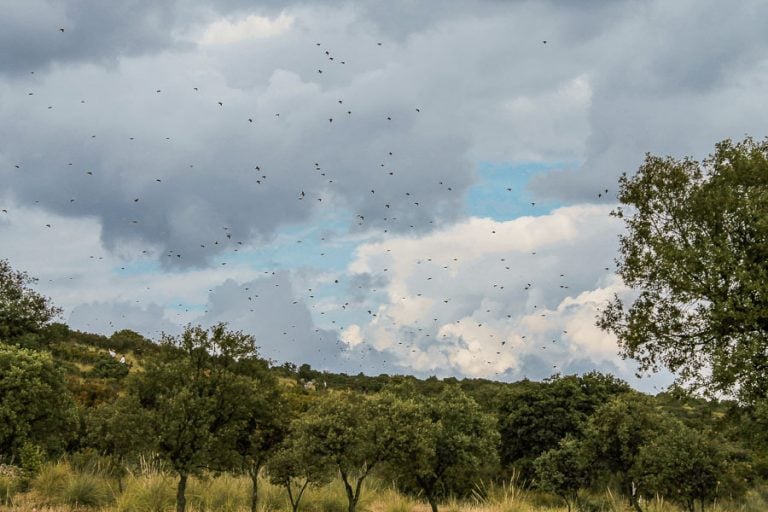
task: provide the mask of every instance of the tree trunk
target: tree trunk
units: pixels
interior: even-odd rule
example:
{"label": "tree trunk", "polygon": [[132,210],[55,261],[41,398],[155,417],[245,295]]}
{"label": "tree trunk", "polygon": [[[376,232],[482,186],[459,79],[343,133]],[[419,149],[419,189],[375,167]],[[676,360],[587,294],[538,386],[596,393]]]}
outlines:
{"label": "tree trunk", "polygon": [[252,488],[250,504],[250,512],[257,512],[258,498],[258,476],[260,467],[258,465],[255,467],[249,468],[249,474],[251,478],[252,482]]}
{"label": "tree trunk", "polygon": [[186,502],[185,491],[187,482],[188,474],[184,473],[180,473],[176,496],[176,512],[185,512]]}
{"label": "tree trunk", "polygon": [[345,490],[348,500],[348,512],[355,512],[358,499],[361,480],[357,482],[357,493],[353,489],[349,481],[348,477],[346,473],[340,469],[340,473],[343,481]]}
{"label": "tree trunk", "polygon": [[427,494],[427,499],[431,508],[432,512],[438,512],[438,506],[436,498],[430,494],[428,496]]}

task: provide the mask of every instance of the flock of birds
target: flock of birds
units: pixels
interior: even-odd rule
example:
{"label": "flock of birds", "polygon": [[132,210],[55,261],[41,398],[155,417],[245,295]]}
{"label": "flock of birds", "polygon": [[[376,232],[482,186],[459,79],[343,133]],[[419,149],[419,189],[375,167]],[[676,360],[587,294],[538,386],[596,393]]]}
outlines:
{"label": "flock of birds", "polygon": [[[379,357],[381,364],[407,364],[408,358],[417,355],[435,342],[435,338],[450,338],[449,334],[439,334],[441,326],[461,323],[452,307],[453,297],[439,295],[451,286],[463,262],[456,256],[445,254],[424,255],[412,262],[423,289],[413,290],[410,297],[432,297],[436,303],[429,318],[417,320],[410,325],[400,325],[374,302],[386,294],[386,279],[355,286],[353,281],[341,273],[324,285],[332,291],[309,287],[301,297],[294,297],[286,307],[308,307],[319,321],[314,331],[319,340],[317,351],[321,360],[332,361],[340,354],[326,354],[330,342],[338,352],[351,352],[349,345],[339,340],[339,333],[348,326],[365,320],[382,324],[392,333],[393,345]],[[404,213],[403,208],[421,208],[425,200],[419,190],[404,190],[397,181],[398,171],[393,163],[396,147],[377,156],[380,174],[392,180],[393,185],[359,191],[369,197],[366,203],[379,205],[382,216],[372,225],[362,212],[355,215],[353,223],[356,231],[377,230],[384,241],[390,232],[424,232],[434,228],[435,218]],[[230,226],[222,226],[218,236],[205,238],[206,234],[188,246],[200,251],[211,251],[202,259],[226,267],[229,255],[241,251],[248,253],[257,250],[247,234]],[[486,298],[507,294],[509,286],[518,286],[520,294],[529,294],[538,286],[537,279],[523,277],[521,269],[514,267],[504,257],[487,269],[488,283]],[[284,199],[314,204],[314,208],[321,207],[339,178],[319,161],[310,161],[307,169],[314,174],[312,189],[297,186],[294,197]],[[244,284],[239,288],[245,311],[259,317],[261,301],[272,301],[271,297],[263,290],[259,293]],[[268,170],[264,164],[255,163],[252,170],[252,181],[255,188],[268,188],[277,169]],[[136,208],[136,217],[124,219],[141,233],[142,224],[153,220],[141,216],[141,209],[147,199],[138,195],[129,200]],[[365,361],[376,349],[368,343],[354,349],[359,356],[359,371],[372,371]],[[567,294],[570,286],[566,273],[560,273],[558,278],[541,280],[549,287],[558,286],[560,295]],[[161,175],[146,177],[158,187],[166,187],[161,194],[151,194],[154,199],[175,193],[172,185]],[[489,353],[500,356],[514,344],[509,339],[489,339],[484,343],[496,348]],[[327,64],[347,65],[347,60],[339,58],[317,41],[316,46]],[[170,259],[178,267],[184,267],[185,252],[179,249],[169,248],[162,255],[162,259]],[[297,324],[291,323],[282,328],[283,339],[272,343],[298,342]],[[436,182],[440,194],[463,195],[461,187],[456,190],[447,177]],[[528,335],[520,335],[522,341],[536,344],[542,350],[551,350],[560,338],[529,340]],[[262,270],[262,281],[278,288],[277,269]],[[319,236],[314,240],[296,239],[295,243],[315,247],[334,243]],[[487,309],[478,313],[487,318],[513,318],[509,313]],[[190,306],[182,302],[164,305],[178,311],[179,316],[189,316]],[[353,117],[353,109],[346,105],[344,98],[338,98],[337,104],[344,117]],[[136,255],[137,260],[160,257],[149,246]],[[81,179],[93,179],[100,173],[96,168],[81,169]],[[546,315],[547,306],[531,303],[529,314]],[[344,293],[354,297],[339,301],[334,308],[328,308],[328,296],[340,297]],[[486,351],[478,355],[491,368],[496,362]],[[25,172],[25,161],[15,162],[10,172]],[[393,124],[392,130],[397,130],[392,115],[384,112],[381,121]],[[596,192],[596,200],[608,200],[609,189]],[[372,271],[373,275],[386,276],[391,268],[384,267]],[[109,328],[117,330],[125,327],[113,320],[105,320]],[[226,108],[224,99],[210,98],[220,110]],[[422,106],[412,105],[412,115],[424,115]],[[189,85],[195,94],[205,95],[200,86]],[[81,199],[75,196],[62,199],[72,205]],[[55,230],[55,224],[47,221],[41,228]],[[253,124],[256,118],[244,115],[243,122]],[[105,254],[88,255],[91,260],[104,259]],[[327,117],[328,124],[339,124],[339,118]],[[168,93],[161,87],[153,89],[157,95]],[[62,162],[66,167],[77,167],[77,162]],[[139,136],[128,137],[130,143],[138,143]],[[317,76],[324,75],[324,68],[317,67]],[[10,215],[9,208],[2,207],[2,214]],[[478,328],[487,322],[473,320]],[[400,200],[394,202],[392,194],[400,194]],[[99,134],[94,132],[89,138],[98,140]],[[504,188],[510,193],[516,191],[512,186]],[[276,111],[273,116],[279,121],[281,113]],[[328,257],[322,248],[319,258]],[[409,296],[401,296],[400,300],[407,303]],[[146,288],[147,295],[152,296],[151,286]],[[551,365],[556,373],[561,365]],[[530,258],[536,258],[536,251],[531,251]],[[55,105],[47,105],[47,110],[54,110]],[[29,91],[27,96],[35,96],[35,91]],[[491,231],[487,236],[495,236],[497,231]],[[195,164],[190,162],[189,169],[195,169]],[[393,303],[398,298],[389,296]],[[129,273],[124,279],[133,279]]]}

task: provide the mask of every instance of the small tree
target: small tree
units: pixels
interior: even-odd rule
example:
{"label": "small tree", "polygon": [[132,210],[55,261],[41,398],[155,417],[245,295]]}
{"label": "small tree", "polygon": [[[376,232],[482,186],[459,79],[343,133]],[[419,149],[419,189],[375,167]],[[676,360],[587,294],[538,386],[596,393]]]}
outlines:
{"label": "small tree", "polygon": [[590,478],[590,465],[579,442],[571,437],[567,437],[560,441],[559,447],[545,452],[534,461],[535,472],[538,486],[545,491],[551,492],[564,500],[570,512],[575,504],[578,508],[578,491],[588,486]]}
{"label": "small tree", "polygon": [[446,491],[467,492],[472,482],[466,479],[467,475],[477,476],[485,469],[496,466],[498,462],[497,452],[499,437],[494,417],[483,412],[478,404],[457,386],[448,386],[437,396],[404,408],[401,421],[411,421],[413,426],[409,438],[400,449],[391,453],[391,464],[399,476],[401,483],[407,486],[415,484],[425,495],[433,512],[438,512],[438,498]]}
{"label": "small tree", "polygon": [[253,338],[240,332],[227,331],[225,324],[219,324],[208,330],[198,327],[187,327],[180,337],[165,336],[162,342],[164,350],[158,357],[149,360],[145,371],[136,382],[135,391],[143,408],[149,411],[157,441],[156,448],[160,456],[166,460],[179,477],[176,498],[177,512],[184,512],[186,505],[186,486],[189,475],[199,472],[216,460],[212,453],[218,438],[247,418],[247,401],[243,400],[243,393],[250,389],[248,378],[233,372],[238,360],[257,355]]}
{"label": "small tree", "polygon": [[307,460],[329,460],[338,469],[348,500],[348,512],[354,512],[361,495],[363,482],[375,467],[379,465],[388,455],[385,432],[389,426],[385,416],[381,415],[382,410],[375,408],[375,400],[370,400],[358,394],[343,392],[323,394],[317,398],[306,413],[299,417],[292,427],[296,443],[301,446]]}
{"label": "small tree", "polygon": [[239,420],[233,422],[216,437],[213,452],[215,465],[219,468],[247,474],[251,481],[251,495],[250,506],[251,512],[256,512],[258,505],[258,485],[260,471],[275,452],[287,434],[291,413],[289,405],[280,392],[273,377],[265,371],[253,372],[253,364],[240,364],[237,372],[246,370],[247,376],[240,376],[243,389],[238,393],[240,404]]}
{"label": "small tree", "polygon": [[267,466],[267,472],[271,483],[285,487],[293,512],[297,512],[305,490],[312,485],[322,485],[330,480],[333,472],[333,465],[331,460],[307,456],[312,450],[296,444],[295,440],[289,439],[270,459]]}
{"label": "small tree", "polygon": [[655,410],[649,399],[638,393],[628,393],[614,398],[596,411],[587,424],[583,443],[586,457],[593,462],[592,470],[605,470],[618,478],[621,489],[626,495],[630,504],[637,512],[641,512],[632,471],[635,466],[641,447],[656,435],[665,420],[665,416]]}
{"label": "small tree", "polygon": [[680,503],[690,512],[695,512],[695,504],[698,499],[703,512],[705,503],[717,497],[719,480],[723,478],[727,470],[725,453],[717,442],[675,420],[668,423],[668,427],[640,448],[633,472],[644,492],[660,494]]}
{"label": "small tree", "polygon": [[140,456],[150,451],[153,446],[152,440],[155,434],[148,412],[144,410],[135,395],[129,394],[118,398],[114,402],[103,403],[86,411],[85,420],[85,435],[83,441],[84,446],[92,447],[111,458],[114,464],[119,489],[122,491],[122,478],[126,469],[126,465],[137,462]]}

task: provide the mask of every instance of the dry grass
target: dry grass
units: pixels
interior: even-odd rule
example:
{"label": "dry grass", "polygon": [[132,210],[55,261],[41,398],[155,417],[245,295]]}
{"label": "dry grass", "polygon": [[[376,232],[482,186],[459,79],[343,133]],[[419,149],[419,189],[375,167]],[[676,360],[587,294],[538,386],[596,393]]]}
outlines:
{"label": "dry grass", "polygon": [[[4,482],[7,498],[0,502],[0,512],[60,512],[101,510],[107,512],[165,512],[174,510],[176,478],[160,471],[158,467],[147,464],[138,472],[125,479],[123,493],[117,493],[115,482],[103,475],[75,471],[66,463],[49,464],[32,480],[28,492],[18,492],[17,482]],[[527,490],[514,479],[507,482],[479,484],[471,497],[463,501],[452,499],[440,503],[440,512],[565,512],[568,508],[559,500],[551,496]],[[190,479],[187,496],[189,512],[245,512],[249,511],[250,479],[243,477],[225,475],[216,477]],[[405,495],[377,480],[372,479],[365,484],[358,508],[361,512],[431,512],[430,506],[425,501]],[[302,512],[339,512],[347,509],[346,495],[340,481],[336,480],[327,485],[308,489],[300,507]],[[739,503],[720,502],[707,507],[713,512],[763,512],[767,509],[768,490],[755,488]],[[284,489],[262,480],[259,487],[259,512],[281,512],[290,510]],[[628,512],[628,508],[623,498],[607,492],[583,495],[584,510],[599,512]],[[643,504],[645,512],[682,512],[681,508],[659,497]]]}

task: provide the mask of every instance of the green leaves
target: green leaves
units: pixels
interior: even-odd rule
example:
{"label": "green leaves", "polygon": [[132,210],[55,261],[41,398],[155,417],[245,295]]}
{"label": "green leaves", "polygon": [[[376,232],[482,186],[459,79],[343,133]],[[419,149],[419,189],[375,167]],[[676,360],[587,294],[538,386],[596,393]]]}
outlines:
{"label": "green leaves", "polygon": [[18,457],[23,446],[30,444],[38,447],[51,457],[61,454],[69,441],[76,436],[78,421],[76,407],[66,387],[62,373],[56,368],[50,354],[11,346],[0,343],[0,457],[10,460]]}
{"label": "green leaves", "polygon": [[61,312],[61,309],[51,305],[49,299],[35,292],[30,285],[36,281],[26,273],[13,270],[7,260],[0,260],[0,342],[12,343],[17,341],[24,336],[37,333],[44,325]]}
{"label": "green leaves", "polygon": [[678,373],[681,380],[710,391],[735,394],[745,401],[768,396],[768,141],[757,142],[747,139],[738,143],[724,141],[717,145],[715,154],[703,162],[648,156],[636,175],[621,177],[619,199],[625,206],[613,213],[625,221],[627,232],[620,237],[619,273],[626,284],[639,293],[628,309],[617,297],[604,308],[598,325],[617,334],[623,355],[637,359],[643,369],[657,369],[663,365]]}

